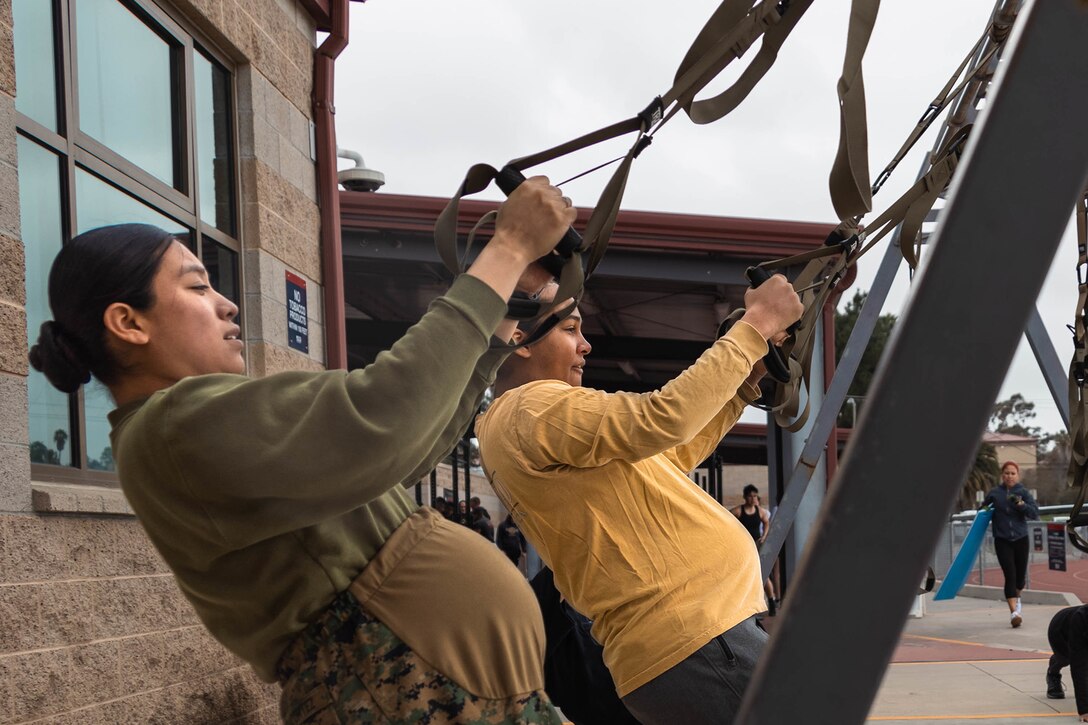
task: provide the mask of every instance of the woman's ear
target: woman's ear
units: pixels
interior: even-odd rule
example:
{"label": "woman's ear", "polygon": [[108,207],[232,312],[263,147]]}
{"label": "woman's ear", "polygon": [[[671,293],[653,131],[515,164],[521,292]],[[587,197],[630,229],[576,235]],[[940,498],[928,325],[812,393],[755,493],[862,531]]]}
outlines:
{"label": "woman's ear", "polygon": [[128,304],[116,302],[108,306],[103,314],[103,325],[107,332],[119,341],[134,345],[146,345],[149,341],[149,336],[143,325],[139,312]]}
{"label": "woman's ear", "polygon": [[[527,334],[520,329],[516,328],[510,341],[515,344],[519,344],[526,338]],[[525,359],[531,358],[531,349],[528,347],[519,347],[513,353]]]}

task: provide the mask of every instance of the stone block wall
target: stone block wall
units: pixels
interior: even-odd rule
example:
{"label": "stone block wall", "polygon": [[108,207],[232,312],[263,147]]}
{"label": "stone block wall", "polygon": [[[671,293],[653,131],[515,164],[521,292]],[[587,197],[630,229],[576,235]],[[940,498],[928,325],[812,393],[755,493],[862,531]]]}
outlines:
{"label": "stone block wall", "polygon": [[132,517],[103,518],[60,516],[0,516],[0,569],[5,577],[0,587],[0,723],[45,722],[54,725],[140,723],[278,723],[277,688],[258,681],[249,668],[212,640],[180,593],[173,578]]}

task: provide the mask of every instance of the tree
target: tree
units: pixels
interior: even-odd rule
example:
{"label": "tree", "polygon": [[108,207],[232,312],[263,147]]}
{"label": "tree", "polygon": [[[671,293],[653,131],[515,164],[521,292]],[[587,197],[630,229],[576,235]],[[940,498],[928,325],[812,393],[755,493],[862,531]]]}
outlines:
{"label": "tree", "polygon": [[965,510],[977,508],[978,503],[977,492],[981,491],[984,494],[992,488],[1000,475],[1000,470],[996,452],[994,445],[983,443],[976,453],[975,461],[961,490],[958,502],[958,510]]}
{"label": "tree", "polygon": [[115,470],[115,465],[113,459],[111,446],[105,446],[99,459],[90,458],[88,461],[88,468],[95,470],[99,470],[110,471]]}
{"label": "tree", "polygon": [[1070,434],[1067,430],[1060,430],[1044,437],[1040,444],[1045,448],[1040,457],[1040,464],[1058,467],[1064,467],[1068,466],[1072,451]]}
{"label": "tree", "polygon": [[[878,318],[848,392],[850,396],[864,398],[867,394],[881,356],[896,321],[896,315],[884,314]],[[867,297],[867,292],[856,290],[852,299],[840,310],[835,311],[835,345],[836,361],[841,359],[847,342]],[[844,409],[839,414],[838,426],[843,427],[853,427],[852,415]]]}
{"label": "tree", "polygon": [[50,448],[44,443],[40,441],[35,441],[30,444],[29,450],[31,462],[48,464],[59,465],[60,461],[58,452]]}
{"label": "tree", "polygon": [[995,403],[989,422],[988,428],[995,432],[1034,438],[1041,438],[1041,429],[1037,426],[1030,425],[1030,421],[1036,416],[1034,403],[1027,401],[1021,394],[1017,393],[1005,400]]}
{"label": "tree", "polygon": [[54,441],[58,453],[62,453],[64,449],[68,436],[67,432],[62,429],[57,429],[54,434]]}

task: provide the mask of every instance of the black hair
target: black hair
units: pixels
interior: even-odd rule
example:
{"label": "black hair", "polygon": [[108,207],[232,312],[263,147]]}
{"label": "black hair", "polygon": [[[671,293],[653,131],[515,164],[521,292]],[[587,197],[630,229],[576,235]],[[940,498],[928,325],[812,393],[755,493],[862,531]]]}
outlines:
{"label": "black hair", "polygon": [[103,315],[112,303],[125,303],[138,310],[147,310],[153,305],[152,282],[166,251],[177,236],[154,226],[145,224],[120,224],[97,228],[80,234],[62,246],[51,267],[48,283],[49,304],[55,319],[42,323],[37,343],[29,351],[29,363],[62,392],[71,393],[90,380],[91,375],[108,385],[117,379],[121,367],[107,346]]}
{"label": "black hair", "polygon": [[746,497],[751,493],[754,493],[758,495],[759,490],[758,487],[752,484],[749,484],[744,487],[743,492],[743,496]]}

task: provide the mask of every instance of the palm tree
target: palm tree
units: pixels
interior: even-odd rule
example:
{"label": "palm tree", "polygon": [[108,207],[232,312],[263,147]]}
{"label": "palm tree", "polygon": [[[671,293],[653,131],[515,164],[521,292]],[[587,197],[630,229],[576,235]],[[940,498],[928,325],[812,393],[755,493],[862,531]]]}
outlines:
{"label": "palm tree", "polygon": [[1000,474],[996,451],[993,445],[984,443],[978,449],[974,463],[961,490],[958,502],[958,510],[974,509],[978,506],[978,492],[986,493],[993,487]]}
{"label": "palm tree", "polygon": [[55,446],[58,452],[58,453],[63,452],[68,436],[67,432],[62,429],[57,429],[54,434],[54,438]]}

